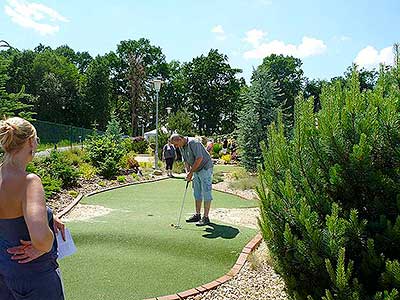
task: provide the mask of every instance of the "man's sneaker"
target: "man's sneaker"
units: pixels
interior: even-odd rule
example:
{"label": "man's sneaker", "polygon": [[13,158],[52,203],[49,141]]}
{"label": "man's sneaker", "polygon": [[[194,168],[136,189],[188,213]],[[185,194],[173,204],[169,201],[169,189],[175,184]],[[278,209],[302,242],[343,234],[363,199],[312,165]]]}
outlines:
{"label": "man's sneaker", "polygon": [[203,216],[203,218],[196,223],[196,226],[205,226],[211,223],[210,222],[210,221],[208,217]]}
{"label": "man's sneaker", "polygon": [[187,223],[199,222],[201,219],[201,215],[199,214],[194,214],[194,215],[187,219],[186,220]]}

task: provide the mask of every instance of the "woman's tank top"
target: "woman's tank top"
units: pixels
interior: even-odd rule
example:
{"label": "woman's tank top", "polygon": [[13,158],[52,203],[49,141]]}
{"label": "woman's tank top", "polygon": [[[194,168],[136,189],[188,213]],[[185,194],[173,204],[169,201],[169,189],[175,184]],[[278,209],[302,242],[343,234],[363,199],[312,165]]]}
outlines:
{"label": "woman's tank top", "polygon": [[[20,245],[20,240],[24,240],[31,241],[28,230],[24,217],[21,217],[10,219],[0,219],[0,274],[6,278],[13,279],[19,279],[32,277],[51,272],[58,268],[57,257],[57,242],[55,237],[52,248],[49,252],[30,262],[25,264],[20,264],[16,261],[11,260],[12,255],[7,252],[7,249],[16,246]],[[49,222],[49,226],[54,235],[53,222],[53,214],[50,208],[47,208],[47,214]]]}

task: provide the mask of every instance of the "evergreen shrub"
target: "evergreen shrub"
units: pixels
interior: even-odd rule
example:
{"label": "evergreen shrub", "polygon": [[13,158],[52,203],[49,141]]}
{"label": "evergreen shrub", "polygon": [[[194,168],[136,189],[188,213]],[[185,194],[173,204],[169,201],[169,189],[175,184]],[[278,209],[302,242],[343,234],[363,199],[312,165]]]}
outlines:
{"label": "evergreen shrub", "polygon": [[281,118],[269,128],[267,145],[263,147],[264,164],[260,170],[261,185],[258,189],[261,205],[260,226],[278,272],[282,275],[290,295],[295,299],[349,300],[353,299],[368,300],[399,299],[400,281],[400,109],[400,78],[396,69],[382,70],[374,90],[361,92],[356,70],[343,88],[339,82],[324,87],[321,96],[321,111],[313,113],[313,99],[300,99],[296,102],[294,131],[291,140],[285,137]]}

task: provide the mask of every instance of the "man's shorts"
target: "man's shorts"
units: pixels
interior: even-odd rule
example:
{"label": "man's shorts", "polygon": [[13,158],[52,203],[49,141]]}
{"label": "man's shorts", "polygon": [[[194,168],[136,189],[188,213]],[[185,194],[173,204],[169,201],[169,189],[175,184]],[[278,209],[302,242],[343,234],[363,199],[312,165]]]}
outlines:
{"label": "man's shorts", "polygon": [[213,168],[208,168],[210,169],[203,169],[194,173],[193,180],[193,184],[194,196],[195,200],[199,200],[210,201],[213,199],[212,196],[212,186]]}

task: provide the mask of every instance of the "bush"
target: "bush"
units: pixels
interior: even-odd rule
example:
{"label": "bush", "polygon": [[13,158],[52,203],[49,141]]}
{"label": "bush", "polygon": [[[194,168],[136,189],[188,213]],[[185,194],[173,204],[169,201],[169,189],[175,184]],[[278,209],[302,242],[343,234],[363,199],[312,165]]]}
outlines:
{"label": "bush", "polygon": [[79,192],[74,190],[70,190],[69,192],[68,190],[68,193],[71,197],[76,198],[79,194]]}
{"label": "bush", "polygon": [[356,71],[352,76],[345,89],[338,83],[324,87],[320,98],[322,109],[317,113],[313,112],[313,99],[300,99],[296,104],[293,137],[289,140],[285,139],[281,116],[276,125],[269,127],[268,147],[263,147],[264,165],[260,172],[262,188],[257,189],[261,202],[261,229],[275,264],[275,268],[284,278],[289,294],[295,299],[308,299],[342,300],[361,299],[366,300],[399,299],[400,277],[400,112],[400,76],[393,71],[382,71],[374,91],[361,92]]}
{"label": "bush", "polygon": [[135,152],[131,151],[123,156],[121,159],[119,164],[121,168],[128,169],[133,169],[138,170],[139,166],[139,164],[136,160],[135,158],[137,155]]}
{"label": "bush", "polygon": [[61,152],[61,156],[72,165],[75,166],[79,166],[83,161],[84,154],[82,150],[80,149],[74,148],[72,149],[67,151]]}
{"label": "bush", "polygon": [[100,175],[106,178],[110,178],[116,175],[119,171],[118,164],[124,154],[124,149],[121,143],[119,143],[108,136],[104,135],[105,136],[97,136],[90,138],[87,144],[86,148],[88,157],[90,160],[91,164],[97,168]]}
{"label": "bush", "polygon": [[117,181],[120,183],[124,183],[126,181],[126,177],[122,175],[123,176],[117,176]]}
{"label": "bush", "polygon": [[73,166],[71,164],[61,153],[56,151],[52,151],[49,156],[44,159],[39,165],[38,175],[43,176],[46,174],[50,175],[53,179],[57,179],[61,180],[63,188],[72,187],[76,185],[80,176],[79,171]]}
{"label": "bush", "polygon": [[222,155],[221,158],[224,162],[224,164],[229,164],[231,161],[231,155],[229,154],[224,154],[226,155]]}
{"label": "bush", "polygon": [[41,176],[41,180],[44,188],[45,194],[46,199],[50,198],[57,193],[60,192],[61,188],[63,184],[61,179],[54,178],[49,175],[48,175],[44,174],[46,175]]}
{"label": "bush", "polygon": [[212,153],[213,151],[213,156],[214,154],[218,156],[217,158],[219,158],[219,154],[222,149],[222,144],[218,143],[214,143]]}
{"label": "bush", "polygon": [[79,167],[79,171],[81,175],[84,179],[88,180],[93,179],[97,172],[97,170],[95,167],[88,163],[81,163]]}
{"label": "bush", "polygon": [[123,140],[123,144],[127,152],[133,151],[133,152],[142,154],[147,152],[149,144],[143,137],[136,137],[134,138],[127,138]]}

